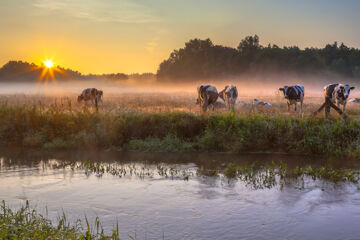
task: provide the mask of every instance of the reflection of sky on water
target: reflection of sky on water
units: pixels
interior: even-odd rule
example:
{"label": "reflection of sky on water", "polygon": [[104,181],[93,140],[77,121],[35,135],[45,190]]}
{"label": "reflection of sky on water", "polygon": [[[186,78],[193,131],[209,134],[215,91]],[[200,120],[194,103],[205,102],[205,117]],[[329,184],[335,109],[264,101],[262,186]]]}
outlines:
{"label": "reflection of sky on water", "polygon": [[[136,233],[138,239],[161,239],[164,231],[166,239],[322,239],[355,239],[360,238],[358,223],[360,219],[360,191],[352,184],[343,183],[336,186],[330,183],[314,182],[308,181],[305,189],[298,189],[296,184],[288,184],[267,189],[255,189],[240,181],[227,179],[222,176],[216,178],[205,176],[196,176],[196,166],[209,166],[214,167],[221,157],[217,155],[194,155],[194,162],[191,164],[191,155],[176,157],[171,155],[165,160],[166,155],[140,154],[100,154],[91,156],[108,164],[116,160],[124,167],[148,168],[155,174],[151,177],[142,177],[126,175],[122,177],[105,174],[98,178],[95,174],[86,175],[82,169],[72,171],[69,167],[63,168],[63,163],[77,161],[81,159],[94,160],[83,154],[57,153],[52,156],[32,153],[27,153],[28,159],[24,159],[19,155],[7,155],[1,160],[0,181],[0,199],[4,199],[11,206],[17,206],[29,198],[31,204],[44,213],[47,206],[49,218],[56,220],[56,216],[64,211],[71,221],[86,216],[93,220],[98,215],[107,230],[111,229],[118,220],[122,236]],[[195,174],[185,181],[179,176],[173,179],[158,175],[156,160],[160,161],[162,166],[166,168],[190,169]],[[243,157],[244,162],[254,161],[260,158],[271,161],[282,156],[273,156],[269,159],[265,156],[252,155]],[[226,158],[238,163],[242,163],[242,156],[230,156]],[[296,157],[288,160],[290,165],[292,160],[297,164],[301,161]]]}

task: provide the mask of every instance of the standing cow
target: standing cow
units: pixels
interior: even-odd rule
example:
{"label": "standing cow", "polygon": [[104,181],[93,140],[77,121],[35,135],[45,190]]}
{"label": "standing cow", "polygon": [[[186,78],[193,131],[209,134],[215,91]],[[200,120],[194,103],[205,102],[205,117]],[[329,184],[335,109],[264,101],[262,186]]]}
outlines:
{"label": "standing cow", "polygon": [[87,88],[82,91],[81,95],[78,96],[78,100],[79,104],[81,101],[84,101],[86,105],[88,101],[91,101],[92,104],[97,106],[98,103],[103,103],[102,99],[103,95],[103,91],[95,88]]}
{"label": "standing cow", "polygon": [[284,93],[284,96],[287,101],[288,107],[288,111],[290,111],[290,105],[295,104],[295,113],[297,110],[297,103],[300,102],[300,113],[302,113],[303,103],[305,91],[303,85],[295,85],[291,86],[285,86],[282,88],[280,88],[278,89]]}
{"label": "standing cow", "polygon": [[[316,114],[322,110],[325,106],[325,116],[328,117],[330,113],[330,109],[331,107],[335,109],[339,114],[345,117],[347,116],[344,114],[348,97],[349,97],[350,91],[354,89],[356,87],[352,87],[348,85],[340,84],[336,83],[338,84],[330,84],[325,86],[324,88],[324,92],[325,102],[314,114]],[[343,110],[342,112],[339,105],[343,105]],[[334,104],[335,102],[337,105],[336,107]]]}
{"label": "standing cow", "polygon": [[216,102],[218,98],[218,92],[215,86],[209,85],[201,85],[197,87],[198,96],[197,103],[198,104],[200,104],[200,109],[204,112],[206,112],[208,106],[212,105],[212,111],[214,111],[214,105]]}
{"label": "standing cow", "polygon": [[[348,97],[349,97],[351,89],[352,91],[356,87],[352,87],[347,84],[346,85],[336,83],[338,84],[330,84],[325,86],[324,89],[324,97],[329,99],[332,103],[336,103],[337,107],[340,108],[340,105],[343,105],[343,110],[341,111],[345,112]],[[326,111],[328,114],[330,111],[330,106],[327,106]]]}
{"label": "standing cow", "polygon": [[238,96],[238,92],[236,86],[230,84],[230,85],[225,86],[224,90],[223,90],[219,93],[219,97],[224,101],[229,112],[232,108],[233,110]]}

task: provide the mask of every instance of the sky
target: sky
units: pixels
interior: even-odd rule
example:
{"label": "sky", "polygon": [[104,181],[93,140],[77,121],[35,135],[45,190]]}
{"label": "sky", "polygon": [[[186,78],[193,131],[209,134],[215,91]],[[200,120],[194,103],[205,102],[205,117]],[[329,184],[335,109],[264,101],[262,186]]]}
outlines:
{"label": "sky", "polygon": [[186,42],[194,38],[209,38],[216,44],[234,47],[246,36],[257,34],[262,45],[275,44],[279,46],[322,47],[335,41],[342,42],[349,46],[360,48],[360,13],[360,1],[354,0],[337,1],[333,0],[197,0],[0,0],[0,66],[11,60],[22,60],[38,64],[47,59],[52,59],[55,64],[85,73],[127,73],[156,72],[159,64],[168,57],[173,50],[183,47]]}

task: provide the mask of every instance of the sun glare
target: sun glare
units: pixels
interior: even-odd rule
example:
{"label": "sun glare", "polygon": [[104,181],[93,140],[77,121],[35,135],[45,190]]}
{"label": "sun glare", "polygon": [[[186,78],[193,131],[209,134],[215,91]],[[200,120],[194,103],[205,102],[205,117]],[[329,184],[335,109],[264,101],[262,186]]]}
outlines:
{"label": "sun glare", "polygon": [[54,65],[53,61],[47,58],[46,58],[42,60],[42,64],[37,68],[41,69],[41,73],[38,80],[39,83],[44,83],[44,86],[46,86],[49,81],[56,83],[55,74],[56,74],[59,76],[64,74],[64,73],[61,68]]}
{"label": "sun glare", "polygon": [[44,65],[48,68],[54,67],[53,66],[53,62],[50,60],[46,60],[44,63]]}

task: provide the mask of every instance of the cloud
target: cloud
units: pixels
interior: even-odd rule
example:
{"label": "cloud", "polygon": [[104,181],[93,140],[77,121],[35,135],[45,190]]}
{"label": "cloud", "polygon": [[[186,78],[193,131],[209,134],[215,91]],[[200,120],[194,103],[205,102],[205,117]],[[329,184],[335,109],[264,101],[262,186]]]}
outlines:
{"label": "cloud", "polygon": [[157,38],[154,38],[149,42],[146,44],[145,48],[148,52],[153,53],[155,49],[158,45],[158,42],[159,38],[155,37]]}
{"label": "cloud", "polygon": [[147,7],[129,0],[34,0],[33,6],[40,9],[48,11],[58,11],[72,16],[78,18],[91,20],[97,22],[110,22],[133,23],[142,23],[157,22],[161,20],[160,18],[154,15],[150,8]]}

